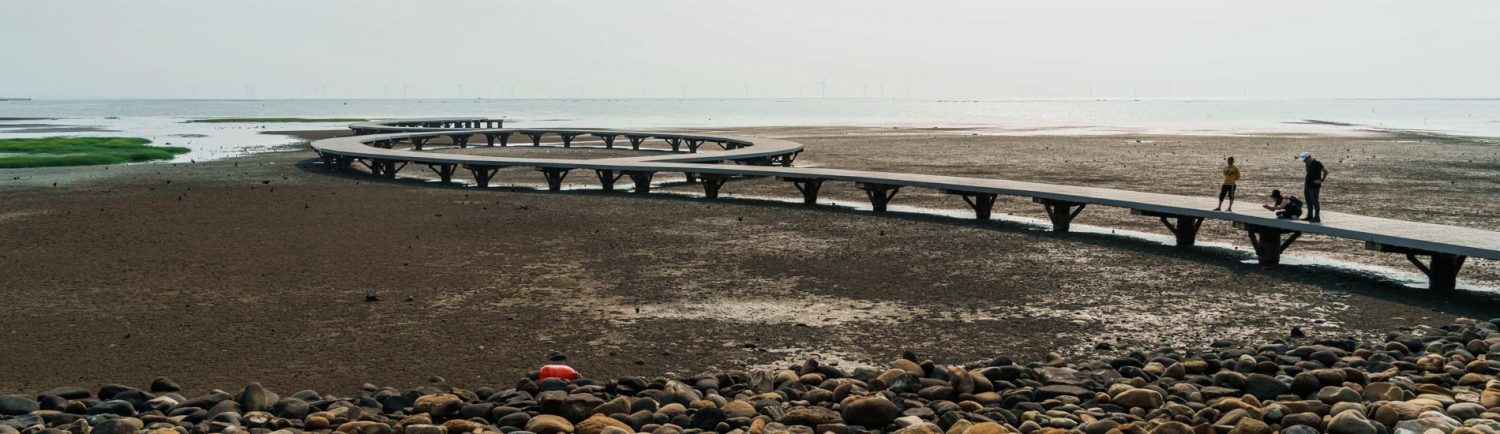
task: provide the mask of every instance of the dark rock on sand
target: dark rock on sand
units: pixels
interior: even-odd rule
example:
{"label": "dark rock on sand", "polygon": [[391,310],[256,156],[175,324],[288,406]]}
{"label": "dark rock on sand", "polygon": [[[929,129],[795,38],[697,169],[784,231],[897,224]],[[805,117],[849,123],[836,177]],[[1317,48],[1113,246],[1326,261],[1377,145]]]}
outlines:
{"label": "dark rock on sand", "polygon": [[45,395],[55,395],[68,400],[75,400],[87,398],[93,395],[86,388],[71,386],[65,386],[52,389],[42,393]]}
{"label": "dark rock on sand", "polygon": [[302,419],[310,413],[311,407],[308,403],[300,399],[294,398],[283,398],[272,405],[269,412],[277,417],[288,419]]}
{"label": "dark rock on sand", "polygon": [[900,414],[900,410],[896,404],[882,397],[871,397],[869,398],[857,398],[845,404],[842,411],[842,418],[846,423],[875,428],[882,427],[889,424]]}
{"label": "dark rock on sand", "polygon": [[37,401],[25,396],[19,395],[0,395],[0,415],[17,415],[26,414],[40,409],[40,405]]}
{"label": "dark rock on sand", "polygon": [[[52,410],[61,411],[65,409],[68,403],[66,399],[56,395],[45,394],[39,396],[37,400],[40,410]],[[3,414],[3,410],[0,410],[0,414]]]}
{"label": "dark rock on sand", "polygon": [[116,384],[107,384],[102,386],[101,386],[97,394],[97,398],[101,400],[107,400],[114,399],[115,394],[129,390],[135,389],[135,388],[128,386]]}
{"label": "dark rock on sand", "polygon": [[725,412],[721,409],[709,407],[697,409],[690,418],[688,427],[704,430],[714,430],[719,424],[727,419]]}
{"label": "dark rock on sand", "polygon": [[1250,394],[1261,400],[1268,400],[1273,399],[1280,395],[1290,391],[1290,387],[1274,377],[1268,375],[1257,373],[1247,375],[1247,380],[1244,388],[1245,392]]}
{"label": "dark rock on sand", "polygon": [[497,418],[496,423],[498,426],[519,428],[527,425],[531,418],[530,414],[523,412],[516,412]]}
{"label": "dark rock on sand", "polygon": [[1071,396],[1086,399],[1093,397],[1093,392],[1086,388],[1079,386],[1059,384],[1041,386],[1036,389],[1035,398],[1038,400],[1043,400],[1066,396]]}
{"label": "dark rock on sand", "polygon": [[242,411],[267,411],[279,398],[276,394],[266,389],[259,382],[252,382],[243,389],[237,394],[235,399]]}
{"label": "dark rock on sand", "polygon": [[216,390],[206,395],[190,399],[180,404],[179,407],[195,407],[204,409],[208,409],[223,401],[233,399],[233,396],[225,392]]}
{"label": "dark rock on sand", "polygon": [[91,415],[111,414],[121,416],[131,417],[136,415],[135,406],[126,401],[120,400],[109,400],[97,404],[88,408],[87,413]]}
{"label": "dark rock on sand", "polygon": [[155,393],[180,392],[182,389],[176,382],[166,377],[158,377],[153,380],[148,388],[150,392]]}

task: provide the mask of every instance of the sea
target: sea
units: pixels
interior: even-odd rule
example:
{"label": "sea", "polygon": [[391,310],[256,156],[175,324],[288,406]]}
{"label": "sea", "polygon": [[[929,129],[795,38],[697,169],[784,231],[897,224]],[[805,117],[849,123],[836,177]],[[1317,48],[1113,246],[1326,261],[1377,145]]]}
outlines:
{"label": "sea", "polygon": [[214,118],[354,118],[377,119],[454,116],[504,118],[508,127],[560,127],[641,129],[754,127],[763,126],[981,127],[986,134],[1042,135],[1131,134],[1237,135],[1272,133],[1338,134],[1377,130],[1399,130],[1500,140],[1500,98],[1444,99],[1037,99],[955,100],[909,99],[448,99],[133,100],[0,100],[0,138],[74,136],[124,136],[149,138],[156,144],[188,147],[192,151],[177,158],[181,161],[217,159],[266,150],[294,141],[286,136],[263,133],[277,131],[342,128],[344,122],[250,123],[191,123],[187,121]]}

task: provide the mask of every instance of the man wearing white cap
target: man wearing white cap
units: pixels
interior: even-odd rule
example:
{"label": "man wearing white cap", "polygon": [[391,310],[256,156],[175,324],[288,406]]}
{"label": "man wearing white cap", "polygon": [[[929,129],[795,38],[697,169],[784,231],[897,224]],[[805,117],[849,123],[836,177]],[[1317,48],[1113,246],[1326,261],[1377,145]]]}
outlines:
{"label": "man wearing white cap", "polygon": [[1321,162],[1313,158],[1311,152],[1303,152],[1296,158],[1305,163],[1306,171],[1304,190],[1304,197],[1307,201],[1308,215],[1304,220],[1315,223],[1320,222],[1320,190],[1329,173]]}

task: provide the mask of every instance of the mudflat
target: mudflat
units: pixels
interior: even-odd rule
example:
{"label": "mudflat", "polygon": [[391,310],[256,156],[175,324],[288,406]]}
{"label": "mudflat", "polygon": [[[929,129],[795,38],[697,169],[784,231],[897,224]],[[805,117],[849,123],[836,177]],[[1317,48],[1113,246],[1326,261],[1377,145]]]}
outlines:
{"label": "mudflat", "polygon": [[[503,384],[557,357],[595,378],[787,364],[814,357],[827,363],[883,365],[907,349],[947,364],[1001,357],[1040,360],[1048,351],[1074,355],[1154,349],[1159,346],[1206,347],[1213,341],[1262,342],[1284,337],[1294,325],[1312,337],[1375,339],[1388,331],[1448,324],[1458,316],[1500,317],[1500,302],[1488,293],[1436,294],[1365,274],[1326,267],[1265,267],[1249,263],[1242,232],[1206,222],[1199,240],[1239,245],[1239,249],[1187,250],[1111,234],[1053,234],[1024,220],[985,222],[912,213],[878,215],[831,206],[812,207],[764,199],[797,197],[791,186],[771,179],[731,180],[717,202],[694,198],[700,187],[668,178],[652,195],[597,192],[591,174],[575,173],[565,193],[540,192],[541,174],[522,169],[503,170],[489,190],[422,181],[437,176],[409,166],[396,181],[323,170],[304,146],[206,163],[0,170],[0,298],[8,302],[0,323],[0,354],[6,354],[0,392],[35,392],[60,385],[143,384],[164,374],[196,392],[259,381],[274,389],[354,390],[360,383],[419,384],[436,374],[457,385]],[[738,133],[785,137],[808,145],[798,165],[991,177],[1183,194],[1215,194],[1221,157],[1238,156],[1245,175],[1236,207],[1258,207],[1269,188],[1296,190],[1302,181],[1295,153],[1310,150],[1334,172],[1324,192],[1324,209],[1499,230],[1500,146],[1474,139],[1382,132],[1348,136],[1013,136],[977,129],[818,127],[739,129]],[[1410,271],[1402,257],[1365,251],[1350,241],[1307,236],[1287,252]],[[1158,222],[1117,209],[1089,208],[1076,223],[1161,234]],[[961,200],[936,192],[907,188],[892,204],[962,211]],[[1500,266],[1476,259],[1460,275],[1461,284],[1500,287]],[[612,157],[623,152],[521,147],[463,150],[471,152]],[[1001,199],[996,214],[1044,220],[1040,207],[1020,199]],[[828,184],[823,195],[830,200],[863,201],[852,185]],[[308,138],[344,132],[306,132]]]}

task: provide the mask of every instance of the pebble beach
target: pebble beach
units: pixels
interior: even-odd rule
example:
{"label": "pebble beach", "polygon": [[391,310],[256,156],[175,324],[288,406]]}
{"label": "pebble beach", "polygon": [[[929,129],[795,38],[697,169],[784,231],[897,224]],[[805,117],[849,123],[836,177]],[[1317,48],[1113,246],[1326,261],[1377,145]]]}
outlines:
{"label": "pebble beach", "polygon": [[[1489,434],[1500,432],[1500,320],[1466,320],[1426,330],[1395,330],[1379,341],[1310,337],[1294,329],[1287,338],[1248,345],[1216,340],[1208,349],[1163,348],[1123,353],[1102,348],[1093,357],[1075,361],[1054,353],[1037,362],[998,357],[984,363],[943,365],[909,352],[883,366],[839,366],[812,360],[780,369],[716,371],[698,374],[596,378],[548,369],[545,379],[536,370],[512,383],[490,386],[452,384],[437,376],[424,385],[402,388],[366,384],[354,391],[273,391],[255,382],[238,389],[194,393],[164,376],[142,386],[107,384],[95,389],[64,385],[30,394],[0,395],[0,434],[155,434],[238,433],[458,434],[481,433],[558,434],[844,434],[867,433],[934,434],[1272,434]],[[565,362],[565,354],[553,353],[549,358]]]}

